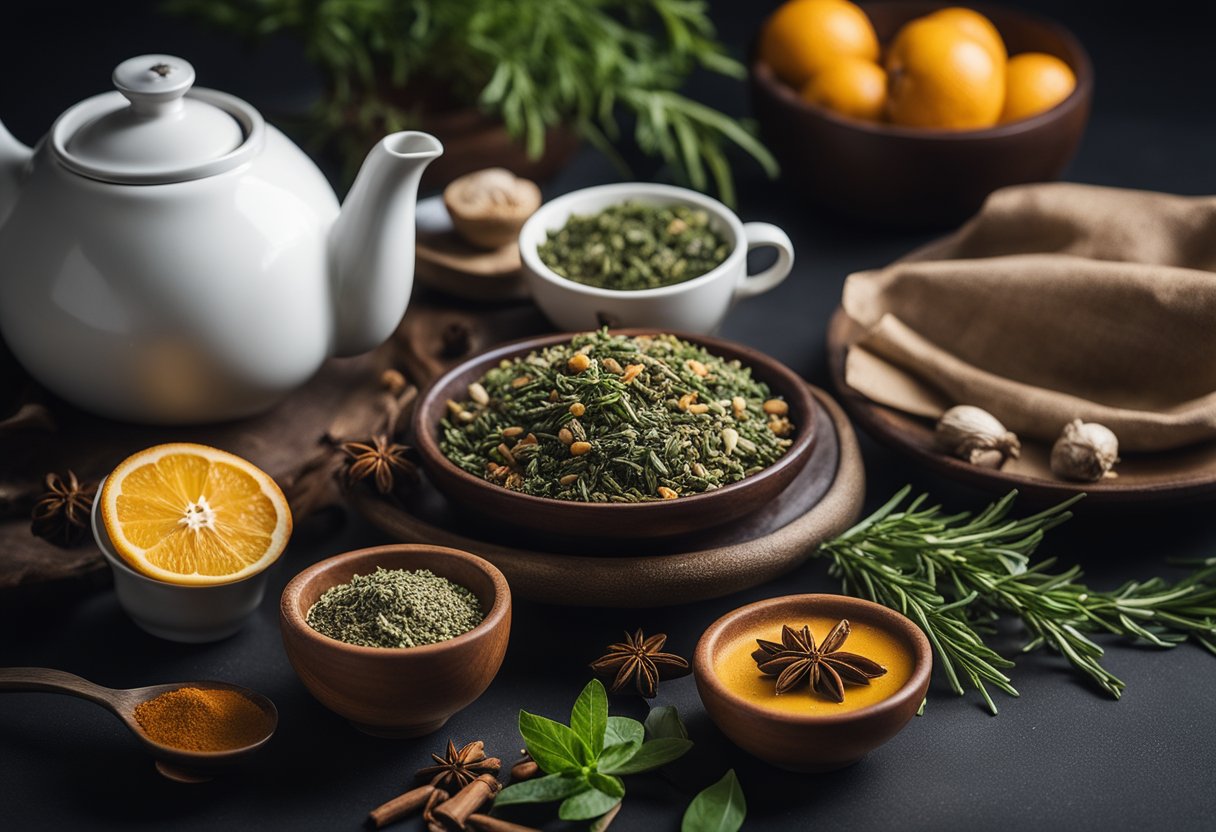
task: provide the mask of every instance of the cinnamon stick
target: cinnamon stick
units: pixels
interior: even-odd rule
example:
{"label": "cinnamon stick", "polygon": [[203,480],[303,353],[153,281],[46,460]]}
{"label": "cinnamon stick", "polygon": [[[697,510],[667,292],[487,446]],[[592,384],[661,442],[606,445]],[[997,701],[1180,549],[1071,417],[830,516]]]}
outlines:
{"label": "cinnamon stick", "polygon": [[497,793],[501,786],[493,775],[483,774],[468,784],[450,799],[434,809],[433,816],[450,830],[463,830],[469,817],[476,812]]}
{"label": "cinnamon stick", "polygon": [[372,810],[369,814],[368,821],[373,827],[378,829],[396,821],[412,815],[427,804],[439,790],[428,784],[410,790]]}
{"label": "cinnamon stick", "polygon": [[473,814],[468,818],[467,825],[477,832],[540,832],[534,828],[521,825],[483,814]]}
{"label": "cinnamon stick", "polygon": [[441,824],[433,816],[434,809],[451,798],[449,793],[442,789],[435,787],[434,791],[430,796],[426,803],[422,813],[423,821],[430,827],[438,827],[442,828]]}

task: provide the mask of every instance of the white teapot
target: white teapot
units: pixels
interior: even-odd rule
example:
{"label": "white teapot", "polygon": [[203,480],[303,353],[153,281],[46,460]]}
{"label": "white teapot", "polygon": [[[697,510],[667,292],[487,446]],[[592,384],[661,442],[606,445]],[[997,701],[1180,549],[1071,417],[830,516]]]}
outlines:
{"label": "white teapot", "polygon": [[36,149],[26,148],[0,125],[0,334],[21,364],[48,389],[80,407],[109,417],[140,422],[189,423],[237,418],[262,411],[311,377],[327,357],[363,353],[388,339],[402,318],[411,292],[414,265],[415,203],[421,172],[443,151],[438,139],[420,132],[387,135],[370,151],[342,208],[314,162],[246,102],[221,92],[192,87],[196,73],[187,61],[167,55],[144,55],[121,63],[112,74],[117,90],[85,99],[62,114]]}

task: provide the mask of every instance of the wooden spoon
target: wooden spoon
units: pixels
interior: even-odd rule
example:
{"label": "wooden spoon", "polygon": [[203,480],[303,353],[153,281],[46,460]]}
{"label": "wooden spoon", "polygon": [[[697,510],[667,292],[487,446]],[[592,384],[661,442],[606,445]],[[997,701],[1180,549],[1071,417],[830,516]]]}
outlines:
{"label": "wooden spoon", "polygon": [[[111,689],[98,685],[78,676],[56,669],[35,667],[0,668],[0,691],[32,691],[58,693],[79,697],[103,706],[120,718],[155,759],[157,771],[171,780],[191,783],[209,781],[216,770],[236,763],[263,746],[273,734],[278,722],[277,708],[269,698],[253,690],[229,683],[209,681],[172,683],[129,689]],[[156,742],[146,734],[135,718],[135,706],[165,693],[187,687],[209,690],[230,690],[245,696],[264,711],[268,718],[268,729],[264,737],[244,747],[222,751],[200,752],[179,749]]]}

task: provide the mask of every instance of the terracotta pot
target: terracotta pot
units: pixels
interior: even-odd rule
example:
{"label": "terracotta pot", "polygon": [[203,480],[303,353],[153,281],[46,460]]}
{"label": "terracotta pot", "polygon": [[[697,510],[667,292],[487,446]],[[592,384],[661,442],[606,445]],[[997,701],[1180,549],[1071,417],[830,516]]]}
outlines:
{"label": "terracotta pot", "polygon": [[[804,101],[796,91],[777,79],[765,64],[753,58],[750,69],[752,107],[764,140],[781,164],[782,178],[825,212],[883,224],[911,227],[952,226],[976,212],[990,192],[1004,186],[1057,179],[1076,151],[1088,121],[1093,89],[1093,72],[1087,52],[1071,33],[1060,26],[1014,9],[998,6],[974,5],[998,27],[1011,55],[1031,51],[1048,53],[1063,59],[1075,72],[1078,86],[1064,102],[1032,118],[980,130],[956,131],[912,128],[850,119]],[[860,4],[871,20],[881,42],[888,43],[904,23],[951,4],[946,2],[872,2]]]}
{"label": "terracotta pot", "polygon": [[[281,630],[287,656],[304,685],[320,703],[352,722],[359,730],[379,736],[414,737],[429,734],[441,728],[451,716],[476,700],[490,684],[501,666],[508,642],[511,622],[511,595],[505,578],[497,568],[480,557],[459,550],[419,544],[382,546],[345,553],[320,562],[299,573],[283,590],[280,611]],[[427,569],[473,591],[486,614],[479,626],[453,639],[429,645],[406,648],[378,648],[352,645],[324,636],[306,624],[307,611],[326,590],[377,569]]]}
{"label": "terracotta pot", "polygon": [[[736,745],[777,767],[800,772],[822,772],[849,766],[896,735],[916,713],[927,691],[932,669],[932,652],[928,639],[912,621],[887,607],[846,595],[808,594],[772,598],[736,609],[716,621],[701,636],[694,655],[694,676],[701,699],[714,724]],[[715,668],[723,650],[742,633],[753,631],[762,623],[793,622],[813,616],[847,619],[854,625],[862,623],[890,633],[904,643],[914,660],[910,678],[891,696],[865,708],[828,715],[796,715],[763,708],[735,693],[718,678]]]}
{"label": "terracotta pot", "polygon": [[[558,534],[616,539],[661,537],[683,534],[739,519],[773,500],[793,481],[809,459],[815,438],[814,401],[807,384],[781,363],[751,348],[708,336],[674,333],[677,337],[702,346],[722,358],[739,360],[789,404],[791,421],[797,426],[793,443],[774,464],[738,482],[707,492],[669,500],[635,503],[589,503],[532,496],[514,491],[466,472],[447,459],[439,447],[440,420],[447,414],[447,400],[465,401],[468,387],[501,361],[572,339],[572,332],[519,340],[493,349],[460,364],[437,379],[420,395],[412,425],[416,447],[431,482],[456,504],[513,525],[549,535]],[[614,334],[630,335],[653,334],[654,329],[619,329]]]}

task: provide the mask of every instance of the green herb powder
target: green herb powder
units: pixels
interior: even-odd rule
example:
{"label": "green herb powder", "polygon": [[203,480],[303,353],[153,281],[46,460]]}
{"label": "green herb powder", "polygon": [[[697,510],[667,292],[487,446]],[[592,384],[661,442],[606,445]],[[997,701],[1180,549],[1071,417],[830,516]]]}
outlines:
{"label": "green herb powder", "polygon": [[425,570],[387,570],[378,567],[374,573],[354,576],[350,582],[333,587],[326,591],[307,612],[306,620],[311,627],[324,635],[353,645],[388,648],[413,647],[444,641],[465,633],[479,624],[484,618],[478,599],[470,590]]}
{"label": "green herb powder", "polygon": [[670,335],[630,337],[610,335],[607,330],[577,335],[572,341],[503,362],[470,387],[468,401],[448,403],[450,415],[442,421],[440,448],[460,468],[516,491],[537,496],[589,502],[635,502],[674,498],[708,491],[738,481],[769,466],[786,452],[794,429],[787,405],[737,361],[728,361]]}
{"label": "green herb powder", "polygon": [[606,209],[594,215],[572,215],[561,230],[549,232],[547,241],[537,248],[540,259],[554,272],[574,282],[614,290],[634,290],[651,289],[683,282],[705,274],[720,265],[730,252],[725,239],[711,228],[707,212],[683,206],[660,206],[637,202],[627,202]]}

